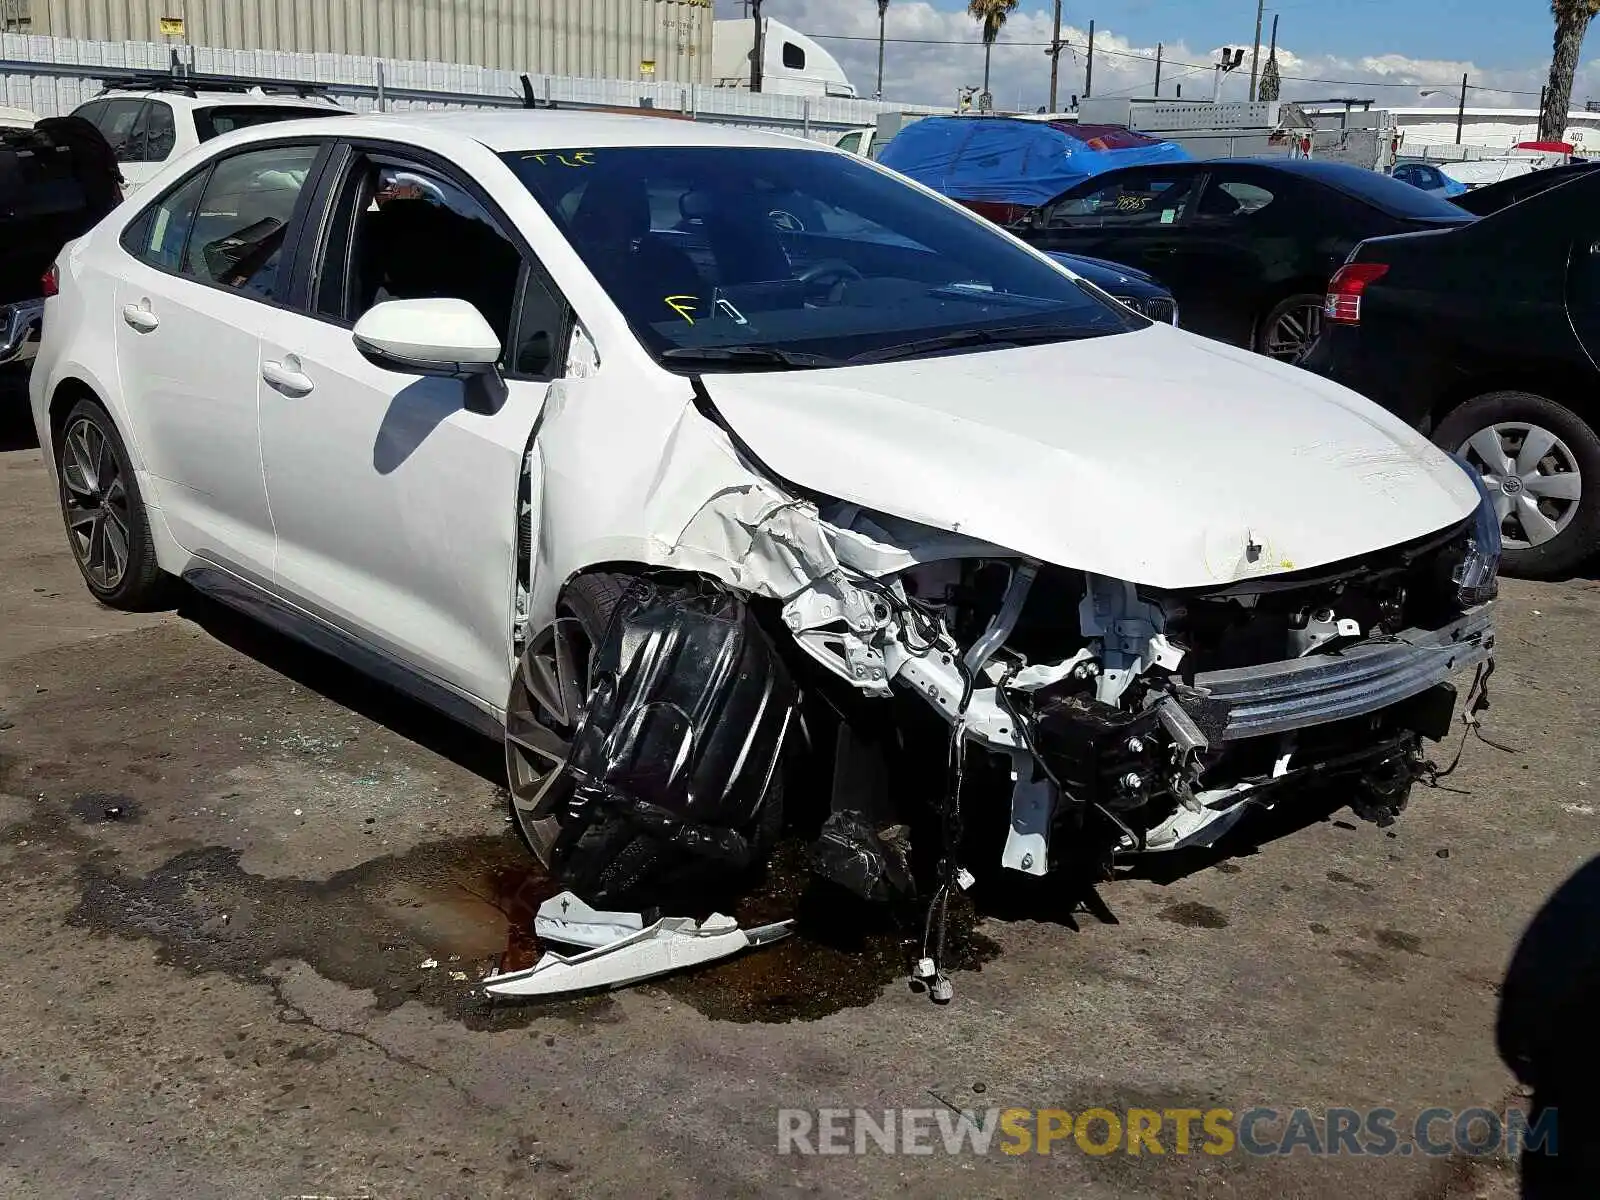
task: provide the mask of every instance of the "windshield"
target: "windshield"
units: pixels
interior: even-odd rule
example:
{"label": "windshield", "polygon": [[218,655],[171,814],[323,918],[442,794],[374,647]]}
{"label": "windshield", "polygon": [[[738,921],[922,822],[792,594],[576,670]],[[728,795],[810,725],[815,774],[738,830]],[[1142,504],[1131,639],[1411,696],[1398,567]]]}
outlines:
{"label": "windshield", "polygon": [[645,347],[666,365],[687,371],[758,369],[763,366],[820,366],[1004,344],[1011,333],[1021,342],[1065,340],[1124,332],[1150,324],[1052,267],[996,228],[949,207],[854,157],[825,151],[754,147],[636,147],[511,153],[502,156],[565,234],[624,314]]}
{"label": "windshield", "polygon": [[343,115],[345,111],[331,106],[297,107],[290,105],[252,105],[241,104],[196,109],[193,114],[198,140],[204,142],[239,129],[286,121]]}

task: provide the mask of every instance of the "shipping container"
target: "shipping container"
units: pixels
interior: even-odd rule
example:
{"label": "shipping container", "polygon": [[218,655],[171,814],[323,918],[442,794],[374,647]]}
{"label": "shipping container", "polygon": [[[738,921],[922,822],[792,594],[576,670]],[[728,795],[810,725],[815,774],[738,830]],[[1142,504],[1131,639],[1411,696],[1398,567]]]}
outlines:
{"label": "shipping container", "polygon": [[465,64],[537,74],[703,84],[712,82],[713,0],[19,0],[27,22],[13,24],[13,31],[105,41],[163,42],[230,49],[326,53]]}

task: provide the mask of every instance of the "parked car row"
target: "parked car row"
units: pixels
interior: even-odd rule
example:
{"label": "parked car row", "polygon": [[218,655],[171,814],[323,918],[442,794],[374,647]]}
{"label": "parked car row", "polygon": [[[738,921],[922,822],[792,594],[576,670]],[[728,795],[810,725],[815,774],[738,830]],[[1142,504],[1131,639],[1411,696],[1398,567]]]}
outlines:
{"label": "parked car row", "polygon": [[1012,231],[1043,249],[1090,255],[1140,268],[1172,290],[1188,329],[1292,363],[1300,362],[1318,338],[1328,281],[1358,242],[1377,235],[1457,226],[1473,219],[1455,206],[1380,174],[1341,164],[1291,159],[1252,160],[1240,159],[1125,168],[1098,174],[1032,210]]}
{"label": "parked car row", "polygon": [[[1590,214],[1600,199],[1600,177],[1587,162],[1552,168],[1477,189],[1435,187],[1426,164],[1404,164],[1391,175],[1315,160],[1277,158],[1148,163],[1095,171],[1014,221],[1010,232],[1084,273],[1083,257],[1139,271],[1148,285],[1170,289],[1184,328],[1325,374],[1364,393],[1475,466],[1495,498],[1507,569],[1534,577],[1569,573],[1600,550],[1600,445],[1592,397],[1600,355],[1600,232]],[[924,131],[923,142],[938,146],[956,137]],[[961,203],[989,215],[993,206],[962,196]],[[972,155],[950,161],[971,170]]]}

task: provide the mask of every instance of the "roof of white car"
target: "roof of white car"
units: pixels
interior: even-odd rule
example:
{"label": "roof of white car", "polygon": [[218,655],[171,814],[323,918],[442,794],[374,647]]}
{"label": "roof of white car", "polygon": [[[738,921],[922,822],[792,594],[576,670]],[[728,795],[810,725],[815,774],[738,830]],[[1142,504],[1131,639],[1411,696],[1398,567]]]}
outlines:
{"label": "roof of white car", "polygon": [[[483,144],[497,152],[534,151],[545,149],[651,146],[676,146],[811,147],[823,151],[831,148],[796,137],[668,117],[573,110],[519,109],[494,111],[420,111],[354,115],[339,124],[339,136],[403,137],[406,129],[435,134],[445,131]],[[262,137],[282,137],[287,124],[257,127],[252,133]],[[319,123],[318,132],[330,132]]]}
{"label": "roof of white car", "polygon": [[164,89],[119,88],[96,95],[95,100],[127,98],[138,99],[159,99],[182,109],[193,109],[223,106],[312,108],[321,109],[341,107],[325,97],[313,95],[307,97],[252,91],[213,91],[197,90],[193,93]]}

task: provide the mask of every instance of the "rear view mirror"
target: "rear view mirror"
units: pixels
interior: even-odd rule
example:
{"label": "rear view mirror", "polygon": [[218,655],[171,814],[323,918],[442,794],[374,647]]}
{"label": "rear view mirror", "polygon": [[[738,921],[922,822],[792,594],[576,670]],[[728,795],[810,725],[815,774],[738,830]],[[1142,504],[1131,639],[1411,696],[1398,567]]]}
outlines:
{"label": "rear view mirror", "polygon": [[359,319],[353,330],[354,343],[365,358],[380,368],[411,374],[469,379],[465,407],[476,412],[495,412],[504,389],[497,366],[502,350],[499,339],[476,307],[469,302],[451,297],[387,301],[374,306]]}
{"label": "rear view mirror", "polygon": [[449,298],[383,301],[366,312],[354,326],[353,337],[360,352],[376,365],[403,372],[454,377],[493,372],[501,354],[500,340],[475,306],[464,300]]}

